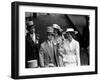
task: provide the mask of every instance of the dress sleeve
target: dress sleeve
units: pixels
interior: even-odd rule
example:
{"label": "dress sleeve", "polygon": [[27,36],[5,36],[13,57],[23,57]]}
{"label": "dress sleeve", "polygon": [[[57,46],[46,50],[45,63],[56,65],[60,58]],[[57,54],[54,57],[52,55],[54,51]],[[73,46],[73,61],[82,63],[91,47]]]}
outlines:
{"label": "dress sleeve", "polygon": [[76,44],[76,53],[77,65],[80,66],[80,49],[78,41]]}

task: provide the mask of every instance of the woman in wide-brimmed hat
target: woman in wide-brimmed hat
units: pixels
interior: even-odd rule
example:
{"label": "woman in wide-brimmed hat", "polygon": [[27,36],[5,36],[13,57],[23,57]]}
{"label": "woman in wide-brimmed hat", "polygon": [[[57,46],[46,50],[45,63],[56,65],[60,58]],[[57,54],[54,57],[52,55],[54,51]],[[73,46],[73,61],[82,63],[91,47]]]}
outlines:
{"label": "woman in wide-brimmed hat", "polygon": [[63,36],[62,35],[62,31],[63,31],[59,25],[57,24],[53,24],[53,26],[52,26],[54,29],[54,44],[57,45],[55,44],[60,44],[62,41]]}
{"label": "woman in wide-brimmed hat", "polygon": [[72,28],[67,28],[69,29],[66,29],[65,35],[66,33],[64,41],[63,48],[59,50],[61,55],[62,55],[63,59],[63,63],[65,67],[69,67],[80,66],[80,51],[79,42],[75,40],[72,36],[72,34],[76,34],[79,33]]}
{"label": "woman in wide-brimmed hat", "polygon": [[62,57],[59,53],[58,49],[59,50],[61,48],[64,38],[62,34],[63,30],[61,28],[58,24],[53,24],[54,32],[54,38],[53,42],[54,44],[57,48],[57,52],[59,59],[59,65],[60,67],[63,66]]}

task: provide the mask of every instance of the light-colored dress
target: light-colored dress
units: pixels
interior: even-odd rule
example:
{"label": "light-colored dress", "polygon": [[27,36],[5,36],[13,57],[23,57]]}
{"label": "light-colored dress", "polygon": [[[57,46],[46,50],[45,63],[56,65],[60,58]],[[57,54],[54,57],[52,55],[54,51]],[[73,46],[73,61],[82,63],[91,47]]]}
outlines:
{"label": "light-colored dress", "polygon": [[64,43],[60,49],[59,50],[60,54],[62,55],[63,61],[63,65],[66,67],[79,66],[80,66],[80,56],[79,51],[80,53],[79,47],[79,43],[75,40],[73,38],[71,42],[70,42],[66,39],[65,38]]}

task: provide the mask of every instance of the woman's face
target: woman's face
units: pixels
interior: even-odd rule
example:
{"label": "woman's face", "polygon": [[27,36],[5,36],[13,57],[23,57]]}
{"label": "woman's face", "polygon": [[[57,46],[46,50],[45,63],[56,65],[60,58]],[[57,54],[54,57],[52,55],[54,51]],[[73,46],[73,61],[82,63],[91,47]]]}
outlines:
{"label": "woman's face", "polygon": [[58,36],[58,29],[54,29],[54,32],[55,36]]}
{"label": "woman's face", "polygon": [[72,37],[71,33],[67,32],[69,33],[67,33],[64,35],[65,39],[69,39],[67,40],[72,41]]}

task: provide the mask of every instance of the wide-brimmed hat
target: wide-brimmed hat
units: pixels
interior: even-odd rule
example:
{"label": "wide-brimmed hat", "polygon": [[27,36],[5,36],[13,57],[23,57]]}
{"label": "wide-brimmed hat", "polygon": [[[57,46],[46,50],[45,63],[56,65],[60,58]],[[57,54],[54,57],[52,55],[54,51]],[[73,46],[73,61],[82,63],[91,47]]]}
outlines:
{"label": "wide-brimmed hat", "polygon": [[66,34],[68,32],[72,32],[76,34],[79,32],[77,31],[76,31],[72,28],[67,28],[66,30]]}
{"label": "wide-brimmed hat", "polygon": [[57,24],[53,24],[53,28],[56,29],[60,30],[58,31],[63,31],[59,25]]}
{"label": "wide-brimmed hat", "polygon": [[47,33],[51,33],[54,34],[54,28],[52,26],[48,26],[47,29]]}

